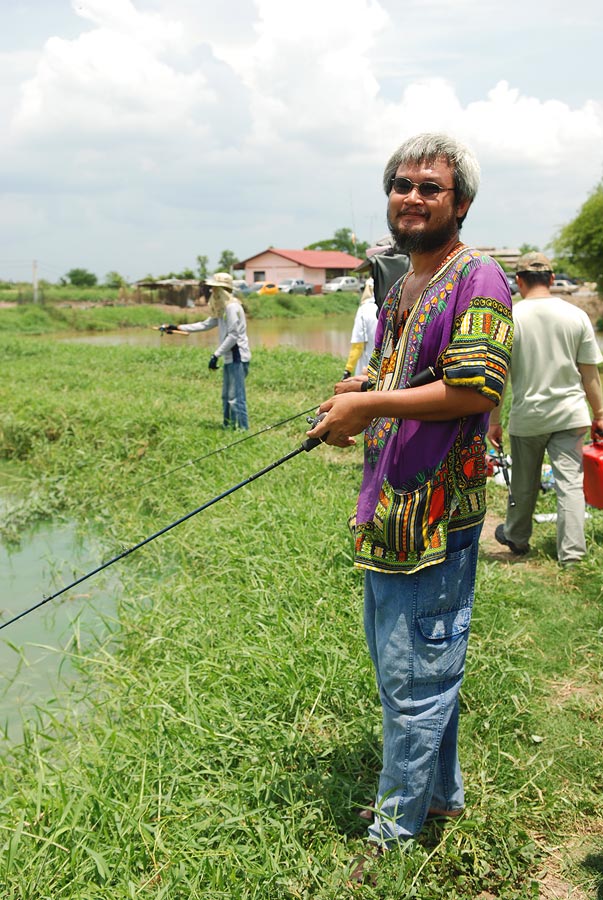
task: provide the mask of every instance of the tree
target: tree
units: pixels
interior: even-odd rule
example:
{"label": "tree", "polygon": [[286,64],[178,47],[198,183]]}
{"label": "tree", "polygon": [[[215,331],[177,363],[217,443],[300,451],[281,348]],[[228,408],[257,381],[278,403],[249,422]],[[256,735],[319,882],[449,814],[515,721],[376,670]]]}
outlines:
{"label": "tree", "polygon": [[522,243],[519,248],[519,252],[522,256],[530,252],[534,252],[535,251],[540,252],[540,248],[538,246],[528,243]]}
{"label": "tree", "polygon": [[74,268],[66,273],[67,283],[79,287],[94,287],[97,283],[97,276],[85,269],[81,268]]}
{"label": "tree", "polygon": [[335,231],[333,238],[320,240],[305,247],[306,250],[333,250],[347,253],[359,258],[364,257],[369,246],[369,243],[364,241],[357,241],[356,237],[350,228],[340,228]]}
{"label": "tree", "polygon": [[223,250],[218,262],[218,270],[221,271],[231,273],[238,262],[238,256],[229,250]]}
{"label": "tree", "polygon": [[104,282],[104,287],[111,288],[119,288],[127,286],[127,280],[121,275],[115,271],[111,271],[106,274]]}
{"label": "tree", "polygon": [[582,206],[575,219],[563,227],[552,243],[557,263],[570,273],[596,281],[599,293],[603,293],[603,181],[596,187]]}
{"label": "tree", "polygon": [[194,280],[196,277],[194,271],[190,268],[186,268],[179,272],[171,271],[167,273],[162,274],[156,279],[160,281],[163,280],[173,279],[180,280]]}
{"label": "tree", "polygon": [[199,277],[202,281],[206,279],[208,274],[208,268],[209,260],[206,255],[199,255],[196,257]]}

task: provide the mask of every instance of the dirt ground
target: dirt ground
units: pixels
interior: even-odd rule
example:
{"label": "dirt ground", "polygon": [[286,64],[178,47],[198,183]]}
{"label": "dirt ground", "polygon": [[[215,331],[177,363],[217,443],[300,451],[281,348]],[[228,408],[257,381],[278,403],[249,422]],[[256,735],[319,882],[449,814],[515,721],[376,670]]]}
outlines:
{"label": "dirt ground", "polygon": [[582,290],[573,295],[566,295],[562,294],[558,295],[584,310],[589,316],[594,326],[596,326],[598,320],[603,319],[603,298],[596,293]]}

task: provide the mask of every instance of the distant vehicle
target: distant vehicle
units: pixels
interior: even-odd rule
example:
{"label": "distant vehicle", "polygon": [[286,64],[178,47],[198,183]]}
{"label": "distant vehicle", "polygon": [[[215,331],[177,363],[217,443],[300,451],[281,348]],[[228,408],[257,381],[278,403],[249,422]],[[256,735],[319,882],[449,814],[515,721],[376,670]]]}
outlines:
{"label": "distant vehicle", "polygon": [[275,283],[266,281],[258,281],[253,284],[250,291],[262,295],[275,294],[279,292],[279,288]]}
{"label": "distant vehicle", "polygon": [[519,292],[518,284],[514,276],[510,275],[506,275],[507,280],[511,294],[513,295]]}
{"label": "distant vehicle", "polygon": [[579,286],[567,279],[559,278],[555,278],[551,287],[551,292],[556,293],[566,293],[571,294],[576,292],[579,290]]}
{"label": "distant vehicle", "polygon": [[353,292],[360,292],[361,286],[359,279],[352,276],[339,276],[325,283],[322,288],[322,293],[344,292],[342,291]]}
{"label": "distant vehicle", "polygon": [[579,284],[578,280],[565,273],[561,272],[555,272],[555,278],[562,279],[568,281],[573,284]]}
{"label": "distant vehicle", "polygon": [[233,287],[235,292],[245,296],[252,292],[252,288],[243,280],[234,280],[233,283]]}
{"label": "distant vehicle", "polygon": [[278,288],[281,293],[302,294],[308,296],[312,294],[314,290],[313,284],[308,283],[303,279],[291,279],[285,279],[279,283]]}

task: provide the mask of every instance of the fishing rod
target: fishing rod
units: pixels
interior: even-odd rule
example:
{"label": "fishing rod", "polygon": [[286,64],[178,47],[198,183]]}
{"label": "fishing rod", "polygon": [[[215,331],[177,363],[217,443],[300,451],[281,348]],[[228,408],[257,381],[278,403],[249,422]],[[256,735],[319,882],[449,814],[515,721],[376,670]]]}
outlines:
{"label": "fishing rod", "polygon": [[[80,577],[53,594],[44,598],[33,606],[16,615],[6,622],[0,625],[0,631],[54,599],[58,597],[139,549],[218,502],[271,471],[303,452],[308,452],[324,442],[329,432],[321,438],[306,438],[299,447],[230,488],[141,541]],[[323,419],[326,413],[307,419],[313,428]]]}
{"label": "fishing rod", "polygon": [[[308,452],[327,440],[328,431],[320,438],[314,438],[306,437],[299,447],[282,457],[178,519],[80,577],[53,594],[46,597],[31,607],[23,611],[0,625],[0,631],[32,612],[53,600],[124,558],[213,505],[266,474],[303,452]],[[437,379],[437,372],[431,367],[414,376],[408,383],[408,387],[413,387],[429,383]],[[313,428],[326,417],[326,413],[322,413],[314,417],[308,417],[307,421]]]}
{"label": "fishing rod", "polygon": [[502,472],[503,476],[508,492],[508,502],[510,507],[515,507],[516,503],[512,493],[509,475],[508,471],[509,467],[509,463],[504,454],[503,450],[502,437],[499,441],[497,456],[497,463],[499,468]]}

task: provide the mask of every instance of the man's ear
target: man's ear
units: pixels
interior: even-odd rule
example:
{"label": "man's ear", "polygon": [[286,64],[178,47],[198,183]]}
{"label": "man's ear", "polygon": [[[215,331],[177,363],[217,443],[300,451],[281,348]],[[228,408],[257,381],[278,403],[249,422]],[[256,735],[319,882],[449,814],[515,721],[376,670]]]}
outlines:
{"label": "man's ear", "polygon": [[471,205],[472,201],[468,199],[461,201],[457,202],[456,207],[456,214],[458,220],[464,217],[468,211],[468,210]]}

